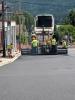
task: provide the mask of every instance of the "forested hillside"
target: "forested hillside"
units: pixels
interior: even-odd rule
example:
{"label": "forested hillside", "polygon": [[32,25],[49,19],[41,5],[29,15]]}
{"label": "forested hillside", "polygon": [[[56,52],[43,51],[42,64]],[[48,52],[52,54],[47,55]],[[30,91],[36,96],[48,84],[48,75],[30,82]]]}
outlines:
{"label": "forested hillside", "polygon": [[14,6],[18,11],[18,6],[19,8],[18,3],[19,5],[18,1],[20,1],[21,7],[21,8],[23,11],[27,11],[31,13],[31,14],[35,16],[36,14],[43,13],[50,13],[54,15],[56,20],[56,22],[61,22],[64,17],[68,14],[70,10],[75,8],[75,0],[6,0],[9,6],[12,5],[10,6]]}

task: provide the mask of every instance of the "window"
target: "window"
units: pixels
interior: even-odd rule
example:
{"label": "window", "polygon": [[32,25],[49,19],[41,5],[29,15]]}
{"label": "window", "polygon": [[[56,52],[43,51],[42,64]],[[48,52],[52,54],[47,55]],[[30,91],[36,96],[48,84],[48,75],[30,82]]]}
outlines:
{"label": "window", "polygon": [[52,16],[38,16],[38,20],[36,22],[36,27],[52,27]]}

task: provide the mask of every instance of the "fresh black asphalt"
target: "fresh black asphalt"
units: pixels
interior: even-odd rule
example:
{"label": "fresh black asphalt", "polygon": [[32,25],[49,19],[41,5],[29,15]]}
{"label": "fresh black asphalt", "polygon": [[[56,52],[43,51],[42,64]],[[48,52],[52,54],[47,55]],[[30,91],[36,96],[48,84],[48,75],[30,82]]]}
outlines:
{"label": "fresh black asphalt", "polygon": [[75,56],[67,55],[54,55],[46,56],[42,55],[44,56],[22,56],[14,62],[5,66],[0,67],[0,100],[75,100]]}

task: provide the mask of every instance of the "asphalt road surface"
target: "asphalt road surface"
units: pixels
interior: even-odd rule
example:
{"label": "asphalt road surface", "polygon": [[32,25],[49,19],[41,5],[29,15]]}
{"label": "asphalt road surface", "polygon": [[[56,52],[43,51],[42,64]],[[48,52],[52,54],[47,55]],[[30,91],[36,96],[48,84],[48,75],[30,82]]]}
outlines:
{"label": "asphalt road surface", "polygon": [[62,55],[38,56],[22,56],[14,62],[8,65],[1,67],[0,68],[0,100],[75,100],[75,55],[74,50],[69,50],[69,55]]}

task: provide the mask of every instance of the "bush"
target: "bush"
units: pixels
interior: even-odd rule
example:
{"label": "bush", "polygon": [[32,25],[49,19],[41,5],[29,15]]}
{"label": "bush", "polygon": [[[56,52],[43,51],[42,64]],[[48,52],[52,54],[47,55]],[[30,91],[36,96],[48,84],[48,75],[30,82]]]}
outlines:
{"label": "bush", "polygon": [[72,36],[75,41],[75,27],[72,25],[60,25],[60,27],[58,27],[58,31],[62,37],[65,35],[67,35]]}

